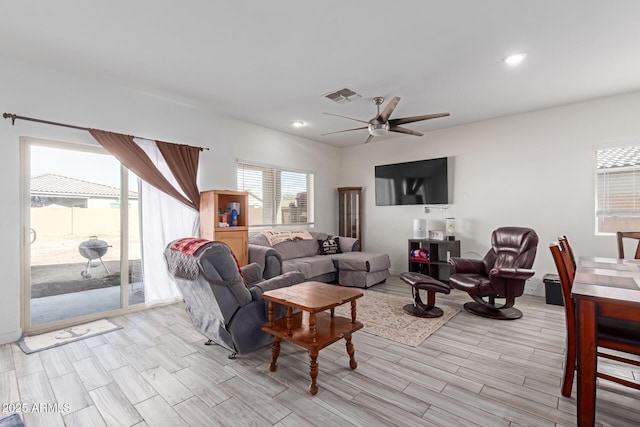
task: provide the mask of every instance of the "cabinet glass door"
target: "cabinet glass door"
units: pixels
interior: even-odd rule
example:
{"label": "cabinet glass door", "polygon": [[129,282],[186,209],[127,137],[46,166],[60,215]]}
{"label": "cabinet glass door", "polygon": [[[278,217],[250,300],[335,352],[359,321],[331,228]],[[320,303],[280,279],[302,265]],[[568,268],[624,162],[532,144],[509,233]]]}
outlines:
{"label": "cabinet glass door", "polygon": [[360,201],[359,199],[360,195],[359,192],[351,191],[349,199],[350,199],[348,217],[349,215],[349,223],[351,224],[350,237],[360,238],[359,233],[359,205]]}
{"label": "cabinet glass door", "polygon": [[361,187],[345,187],[338,189],[339,193],[339,236],[358,238],[360,241],[360,245],[362,248],[361,224],[360,217],[361,195]]}

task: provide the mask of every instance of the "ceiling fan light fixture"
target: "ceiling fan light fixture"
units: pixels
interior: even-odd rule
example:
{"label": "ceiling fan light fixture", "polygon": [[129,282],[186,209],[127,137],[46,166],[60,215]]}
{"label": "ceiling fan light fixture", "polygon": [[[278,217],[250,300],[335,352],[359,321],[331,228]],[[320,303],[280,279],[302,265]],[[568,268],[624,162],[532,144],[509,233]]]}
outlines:
{"label": "ceiling fan light fixture", "polygon": [[383,123],[375,123],[377,124],[369,123],[368,128],[370,135],[375,136],[382,136],[389,132],[389,124],[390,123],[387,122]]}
{"label": "ceiling fan light fixture", "polygon": [[380,97],[376,97],[371,100],[377,108],[377,113],[373,118],[368,121],[332,113],[323,113],[323,114],[345,118],[366,125],[354,128],[333,132],[325,133],[321,135],[326,135],[354,131],[368,129],[369,135],[364,143],[369,143],[375,137],[379,137],[385,135],[389,132],[412,135],[422,137],[422,133],[403,127],[400,125],[449,116],[449,113],[430,114],[400,118],[389,119],[398,104],[400,97],[394,96],[386,106],[383,111],[380,111],[380,105],[384,102],[384,98]]}
{"label": "ceiling fan light fixture", "polygon": [[522,63],[526,57],[527,55],[526,53],[522,52],[518,53],[517,53],[506,56],[503,60],[504,63],[510,66],[516,66]]}

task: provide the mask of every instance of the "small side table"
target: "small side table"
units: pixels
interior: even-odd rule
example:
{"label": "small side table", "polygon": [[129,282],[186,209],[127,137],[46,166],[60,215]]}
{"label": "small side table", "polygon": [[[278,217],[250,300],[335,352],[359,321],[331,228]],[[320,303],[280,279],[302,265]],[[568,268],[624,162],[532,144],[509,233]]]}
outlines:
{"label": "small side table", "polygon": [[[351,341],[352,333],[362,328],[363,324],[356,320],[356,299],[363,296],[362,291],[318,282],[306,282],[292,286],[273,290],[263,293],[262,297],[268,301],[268,323],[263,326],[262,330],[274,336],[274,342],[272,348],[272,360],[270,366],[270,371],[276,371],[281,341],[286,340],[308,350],[310,357],[310,371],[311,383],[308,389],[313,396],[318,390],[316,379],[319,371],[317,359],[320,350],[325,347],[343,338],[346,340],[346,350],[350,360],[349,365],[351,369],[356,369],[357,363],[354,356],[355,350]],[[335,307],[347,303],[351,303],[351,318],[333,315]],[[287,307],[287,316],[279,319],[273,319],[273,303],[278,303]],[[302,310],[294,314],[293,307]]]}

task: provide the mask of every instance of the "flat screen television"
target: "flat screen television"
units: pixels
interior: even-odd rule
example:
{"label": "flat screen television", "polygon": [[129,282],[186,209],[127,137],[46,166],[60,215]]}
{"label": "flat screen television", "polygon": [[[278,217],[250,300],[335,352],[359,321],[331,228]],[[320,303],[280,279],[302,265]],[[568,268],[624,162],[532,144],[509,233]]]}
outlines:
{"label": "flat screen television", "polygon": [[449,204],[448,185],[448,157],[375,166],[375,197],[377,206],[400,205],[414,205]]}

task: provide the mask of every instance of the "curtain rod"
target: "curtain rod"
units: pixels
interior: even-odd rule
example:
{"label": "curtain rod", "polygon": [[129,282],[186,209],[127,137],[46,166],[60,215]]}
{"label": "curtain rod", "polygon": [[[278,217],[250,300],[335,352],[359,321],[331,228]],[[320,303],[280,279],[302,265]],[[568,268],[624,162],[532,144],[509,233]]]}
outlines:
{"label": "curtain rod", "polygon": [[[15,121],[16,119],[20,120],[24,120],[36,122],[45,124],[76,129],[88,131],[90,130],[90,128],[67,124],[50,121],[39,119],[21,116],[15,114],[3,112],[3,118],[7,119],[11,119],[12,125],[15,125]],[[209,148],[203,147],[195,147],[200,149],[201,151],[205,150],[209,150]],[[139,137],[133,136],[135,138]],[[145,137],[141,139],[146,139]]]}

